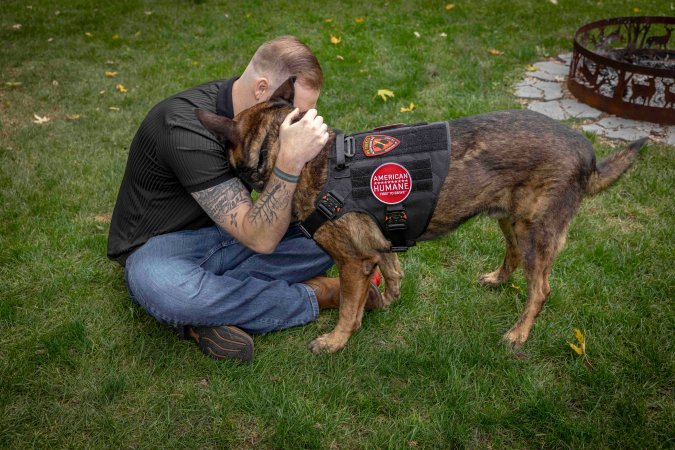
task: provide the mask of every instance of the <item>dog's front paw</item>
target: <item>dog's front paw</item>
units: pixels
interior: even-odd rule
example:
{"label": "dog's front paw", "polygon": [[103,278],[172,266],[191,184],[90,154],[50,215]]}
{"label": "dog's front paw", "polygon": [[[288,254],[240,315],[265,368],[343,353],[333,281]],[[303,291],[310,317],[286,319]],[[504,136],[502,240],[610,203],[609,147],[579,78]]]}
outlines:
{"label": "dog's front paw", "polygon": [[512,349],[516,350],[521,348],[528,338],[528,333],[523,331],[519,327],[515,326],[502,336],[502,340],[509,345]]}
{"label": "dog's front paw", "polygon": [[383,298],[384,302],[384,307],[388,306],[400,297],[400,290],[398,287],[394,289],[395,288],[390,288],[386,285]]}
{"label": "dog's front paw", "polygon": [[482,285],[492,287],[498,286],[504,283],[505,280],[501,279],[500,274],[500,270],[494,272],[482,274],[478,279],[478,282]]}
{"label": "dog's front paw", "polygon": [[327,333],[317,338],[310,343],[308,347],[311,352],[315,354],[322,353],[333,353],[344,348],[347,340],[342,340],[338,338],[332,333]]}

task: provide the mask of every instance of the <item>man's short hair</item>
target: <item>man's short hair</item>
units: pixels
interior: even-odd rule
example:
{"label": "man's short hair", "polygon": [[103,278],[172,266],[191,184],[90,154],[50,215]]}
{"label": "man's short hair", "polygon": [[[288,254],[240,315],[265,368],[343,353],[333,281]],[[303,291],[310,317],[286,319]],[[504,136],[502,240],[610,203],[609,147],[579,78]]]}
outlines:
{"label": "man's short hair", "polygon": [[279,37],[264,43],[259,47],[251,60],[252,67],[260,74],[273,74],[287,78],[293,76],[297,77],[299,82],[309,88],[320,90],[323,84],[323,75],[321,67],[317,59],[308,47],[295,37],[288,35]]}

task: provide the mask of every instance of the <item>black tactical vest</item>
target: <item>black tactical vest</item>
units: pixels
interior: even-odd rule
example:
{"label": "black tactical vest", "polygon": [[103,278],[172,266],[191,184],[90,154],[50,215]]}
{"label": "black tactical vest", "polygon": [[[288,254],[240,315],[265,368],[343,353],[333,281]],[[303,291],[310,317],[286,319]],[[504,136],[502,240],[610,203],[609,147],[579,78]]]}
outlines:
{"label": "black tactical vest", "polygon": [[385,235],[392,243],[391,251],[398,252],[408,250],[426,230],[436,205],[438,194],[448,172],[450,156],[450,132],[447,121],[428,124],[400,125],[380,128],[347,136],[339,132],[330,158],[327,182],[315,203],[316,209],[302,224],[302,228],[309,239],[325,221],[335,219],[351,211],[365,212],[371,215]]}

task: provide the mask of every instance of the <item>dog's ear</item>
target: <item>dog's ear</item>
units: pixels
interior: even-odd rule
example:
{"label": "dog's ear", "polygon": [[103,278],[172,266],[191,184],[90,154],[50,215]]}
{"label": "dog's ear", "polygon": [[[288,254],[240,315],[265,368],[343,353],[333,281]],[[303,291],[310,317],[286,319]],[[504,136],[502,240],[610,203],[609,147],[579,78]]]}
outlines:
{"label": "dog's ear", "polygon": [[238,145],[240,141],[240,135],[235,121],[226,117],[215,114],[202,109],[196,108],[195,113],[204,127],[209,131],[221,142],[226,140],[234,146]]}
{"label": "dog's ear", "polygon": [[295,92],[294,87],[295,77],[289,78],[277,88],[270,98],[270,101],[274,102],[279,100],[283,101],[292,105],[293,103]]}

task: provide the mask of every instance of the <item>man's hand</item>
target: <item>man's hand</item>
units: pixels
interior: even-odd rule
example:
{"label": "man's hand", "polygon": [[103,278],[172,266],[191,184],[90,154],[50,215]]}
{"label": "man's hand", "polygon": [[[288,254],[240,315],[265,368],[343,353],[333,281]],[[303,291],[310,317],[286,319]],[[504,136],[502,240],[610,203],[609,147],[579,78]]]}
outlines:
{"label": "man's hand", "polygon": [[329,136],[326,125],[318,114],[316,109],[311,109],[307,111],[302,119],[295,123],[291,122],[301,113],[297,108],[287,115],[280,128],[280,151],[275,165],[281,170],[292,175],[299,175],[306,162],[312,160],[323,148],[328,140]]}

